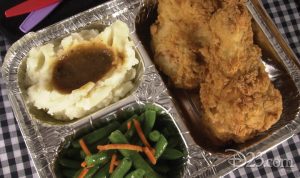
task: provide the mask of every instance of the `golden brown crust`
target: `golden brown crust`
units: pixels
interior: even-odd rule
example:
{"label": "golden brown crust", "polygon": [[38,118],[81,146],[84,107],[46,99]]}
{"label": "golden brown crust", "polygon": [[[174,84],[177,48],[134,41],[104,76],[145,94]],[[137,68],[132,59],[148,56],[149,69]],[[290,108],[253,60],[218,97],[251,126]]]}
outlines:
{"label": "golden brown crust", "polygon": [[224,142],[231,140],[238,142],[242,142],[254,136],[259,132],[262,132],[270,128],[273,124],[277,122],[282,112],[282,99],[280,93],[273,85],[270,81],[262,63],[260,60],[261,56],[261,52],[260,48],[253,44],[253,33],[251,27],[251,17],[246,8],[240,4],[230,4],[225,6],[214,14],[210,22],[210,27],[212,34],[209,47],[205,47],[199,50],[205,58],[208,70],[207,74],[201,83],[200,98],[203,105],[205,115],[204,122],[214,136],[218,139]]}
{"label": "golden brown crust", "polygon": [[244,0],[158,0],[158,20],[151,26],[152,44],[154,52],[154,61],[158,68],[166,74],[177,88],[190,89],[196,88],[200,86],[200,99],[203,106],[204,114],[202,121],[206,128],[214,138],[211,140],[217,140],[223,143],[232,140],[236,142],[243,142],[255,136],[258,132],[262,132],[270,128],[273,124],[277,122],[282,112],[282,99],[280,93],[273,85],[270,81],[261,61],[261,49],[257,46],[253,44],[253,34],[251,26],[251,16],[243,4]]}
{"label": "golden brown crust", "polygon": [[175,86],[179,88],[190,89],[199,87],[200,78],[201,74],[204,70],[199,59],[202,56],[198,56],[198,48],[205,46],[209,43],[209,34],[208,23],[211,15],[217,8],[217,1],[215,0],[210,1],[200,0],[159,0],[158,9],[158,20],[151,26],[152,44],[154,52],[154,61],[160,69],[169,77],[170,77]]}

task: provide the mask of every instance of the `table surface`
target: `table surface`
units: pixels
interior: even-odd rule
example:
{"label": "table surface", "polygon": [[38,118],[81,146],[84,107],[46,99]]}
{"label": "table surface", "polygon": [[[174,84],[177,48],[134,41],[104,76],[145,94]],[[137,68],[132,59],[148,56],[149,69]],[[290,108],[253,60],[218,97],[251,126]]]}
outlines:
{"label": "table surface", "polygon": [[[7,94],[7,90],[1,77],[0,80],[0,178],[5,177],[5,178],[28,177],[38,177],[32,161],[29,155],[25,144],[15,119]],[[279,145],[270,151],[260,157],[253,162],[232,172],[225,176],[226,178],[235,177],[300,177],[300,133]],[[263,3],[267,11],[299,59],[300,59],[300,0],[262,0]],[[0,64],[1,66],[6,52],[10,45],[8,41],[0,33]]]}

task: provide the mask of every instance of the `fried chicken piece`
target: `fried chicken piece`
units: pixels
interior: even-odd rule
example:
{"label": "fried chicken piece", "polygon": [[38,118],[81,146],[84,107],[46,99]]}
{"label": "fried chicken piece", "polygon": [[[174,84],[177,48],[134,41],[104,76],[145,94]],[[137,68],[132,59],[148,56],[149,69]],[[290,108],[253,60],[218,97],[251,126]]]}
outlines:
{"label": "fried chicken piece", "polygon": [[226,142],[230,140],[237,142],[243,142],[261,132],[268,130],[272,125],[278,121],[282,111],[282,99],[279,91],[275,89],[268,76],[261,61],[261,51],[259,47],[253,44],[253,34],[251,26],[251,17],[245,6],[239,3],[228,3],[214,14],[210,21],[209,25],[211,32],[210,44],[206,47],[200,49],[201,54],[204,56],[208,71],[200,85],[200,97],[204,110],[204,117],[202,121],[209,129],[210,134],[222,142]]}
{"label": "fried chicken piece", "polygon": [[205,71],[201,65],[201,60],[197,53],[199,48],[209,45],[210,33],[208,23],[213,12],[217,9],[218,5],[217,0],[158,0],[158,20],[151,26],[152,44],[154,52],[154,62],[171,80],[174,85],[179,88],[189,89],[198,88],[201,78],[201,74]]}

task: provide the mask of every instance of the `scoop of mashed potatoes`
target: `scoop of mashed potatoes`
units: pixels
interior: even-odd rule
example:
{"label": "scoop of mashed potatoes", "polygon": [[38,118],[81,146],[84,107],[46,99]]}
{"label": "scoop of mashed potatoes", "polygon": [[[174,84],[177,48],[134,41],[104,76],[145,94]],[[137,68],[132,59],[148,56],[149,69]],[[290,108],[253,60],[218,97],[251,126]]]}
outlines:
{"label": "scoop of mashed potatoes", "polygon": [[[129,30],[127,25],[121,21],[117,21],[110,26],[106,28],[100,33],[96,30],[84,30],[80,32],[71,34],[63,39],[59,42],[47,43],[49,44],[34,48],[29,53],[26,65],[26,75],[29,87],[27,91],[28,96],[27,101],[37,108],[45,110],[48,114],[52,115],[55,119],[62,120],[71,120],[75,118],[79,118],[91,113],[99,109],[107,106],[119,100],[127,95],[134,88],[133,80],[136,76],[136,70],[134,66],[138,64],[139,60],[135,56],[134,46],[133,42],[129,40]],[[65,52],[74,49],[82,44],[88,44],[90,43],[99,43],[104,44],[107,48],[112,49],[120,61],[113,68],[97,81],[90,81],[68,93],[60,92],[53,84],[53,73],[55,66]],[[77,71],[80,73],[83,71]]]}

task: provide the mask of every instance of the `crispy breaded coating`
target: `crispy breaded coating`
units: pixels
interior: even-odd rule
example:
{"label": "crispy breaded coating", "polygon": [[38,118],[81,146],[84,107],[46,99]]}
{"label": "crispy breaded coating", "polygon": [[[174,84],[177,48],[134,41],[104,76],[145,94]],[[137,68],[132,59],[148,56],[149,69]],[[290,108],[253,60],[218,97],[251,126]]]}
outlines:
{"label": "crispy breaded coating", "polygon": [[152,44],[154,52],[154,62],[171,80],[174,85],[179,88],[189,89],[198,88],[200,82],[201,76],[204,71],[203,66],[201,66],[201,56],[198,55],[198,48],[209,45],[210,36],[210,32],[208,27],[208,23],[213,12],[217,9],[218,5],[217,0],[158,0],[158,20],[151,26]]}
{"label": "crispy breaded coating", "polygon": [[279,91],[275,89],[269,78],[261,61],[261,50],[258,46],[254,45],[251,24],[251,17],[248,11],[244,5],[245,0],[158,0],[158,20],[151,26],[152,44],[154,55],[154,61],[158,68],[170,78],[175,87],[186,89],[194,89],[200,86],[200,98],[204,112],[204,118],[200,121],[209,129],[209,134],[219,141],[224,142],[232,140],[236,142],[243,142],[251,138],[259,133],[267,130],[278,121],[282,111],[282,99]]}
{"label": "crispy breaded coating", "polygon": [[200,97],[204,110],[204,118],[203,122],[209,129],[210,133],[220,141],[225,142],[231,140],[238,142],[243,142],[261,132],[268,130],[272,125],[278,121],[282,111],[282,99],[279,91],[275,89],[269,78],[261,61],[261,49],[257,46],[253,44],[253,34],[251,26],[251,17],[248,11],[244,5],[239,3],[228,3],[214,14],[211,19],[209,25],[211,32],[211,38],[208,46],[201,48],[200,51],[206,62],[207,72],[203,80],[200,84]]}

